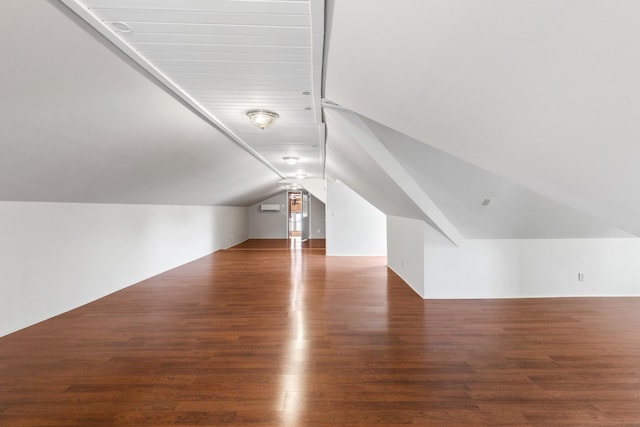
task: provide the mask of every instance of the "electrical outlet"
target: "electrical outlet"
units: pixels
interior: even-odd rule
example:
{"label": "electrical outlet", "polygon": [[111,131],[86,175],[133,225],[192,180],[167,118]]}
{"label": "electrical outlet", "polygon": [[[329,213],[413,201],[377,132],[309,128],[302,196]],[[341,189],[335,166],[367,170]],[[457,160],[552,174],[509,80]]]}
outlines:
{"label": "electrical outlet", "polygon": [[584,273],[578,272],[578,281],[583,282],[584,280]]}

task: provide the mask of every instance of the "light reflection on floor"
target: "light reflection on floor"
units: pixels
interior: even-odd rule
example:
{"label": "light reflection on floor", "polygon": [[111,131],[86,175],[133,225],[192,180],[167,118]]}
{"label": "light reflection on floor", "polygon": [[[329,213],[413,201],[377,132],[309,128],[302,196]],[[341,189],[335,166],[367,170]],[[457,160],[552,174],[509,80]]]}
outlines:
{"label": "light reflection on floor", "polygon": [[297,249],[301,248],[302,244],[301,246],[302,242],[301,237],[293,237],[289,238],[289,247],[292,249]]}
{"label": "light reflection on floor", "polygon": [[[291,280],[290,303],[289,307],[290,327],[289,341],[286,345],[286,356],[281,371],[281,379],[280,404],[278,410],[282,411],[284,421],[286,425],[299,425],[299,417],[304,405],[303,399],[306,383],[307,343],[306,339],[307,329],[305,318],[303,270],[302,261],[302,251],[290,251],[291,263]],[[292,245],[296,244],[300,247],[300,239],[290,239]]]}

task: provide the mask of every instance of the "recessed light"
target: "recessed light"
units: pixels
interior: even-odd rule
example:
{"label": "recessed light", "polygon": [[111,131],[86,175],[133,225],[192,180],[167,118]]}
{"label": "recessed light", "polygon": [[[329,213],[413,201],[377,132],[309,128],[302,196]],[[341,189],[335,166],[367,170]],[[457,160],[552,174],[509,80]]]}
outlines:
{"label": "recessed light", "polygon": [[112,27],[117,31],[123,33],[130,33],[132,30],[130,26],[124,22],[120,21],[115,21],[111,23]]}
{"label": "recessed light", "polygon": [[302,94],[305,95],[309,95],[312,93],[309,91],[303,91]]}
{"label": "recessed light", "polygon": [[292,166],[298,163],[299,159],[298,157],[288,156],[282,158],[284,162],[288,165]]}

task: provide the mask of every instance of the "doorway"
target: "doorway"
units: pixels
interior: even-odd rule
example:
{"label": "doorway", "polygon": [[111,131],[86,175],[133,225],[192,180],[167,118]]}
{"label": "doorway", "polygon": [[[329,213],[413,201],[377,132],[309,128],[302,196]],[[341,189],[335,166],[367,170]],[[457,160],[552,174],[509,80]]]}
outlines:
{"label": "doorway", "polygon": [[300,239],[302,235],[302,192],[288,192],[288,238],[291,239],[297,238]]}
{"label": "doorway", "polygon": [[289,191],[287,196],[288,204],[288,239],[294,239],[301,242],[307,240],[309,237],[309,193],[301,189],[301,191]]}

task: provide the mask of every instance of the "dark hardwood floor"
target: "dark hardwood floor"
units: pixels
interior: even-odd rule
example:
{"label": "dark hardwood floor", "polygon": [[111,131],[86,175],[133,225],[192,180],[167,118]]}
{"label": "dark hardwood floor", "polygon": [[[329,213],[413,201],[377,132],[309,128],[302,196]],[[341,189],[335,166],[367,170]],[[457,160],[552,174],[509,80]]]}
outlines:
{"label": "dark hardwood floor", "polygon": [[229,249],[230,250],[270,250],[293,249],[325,250],[326,244],[326,239],[310,239],[303,241],[299,238],[292,238],[290,239],[258,239],[248,240]]}
{"label": "dark hardwood floor", "polygon": [[0,338],[0,426],[221,425],[365,425],[547,425],[640,425],[640,300],[634,298],[423,301],[385,266],[385,258],[325,257],[322,250],[272,250],[263,242],[251,242],[231,250],[221,251],[14,334]]}

